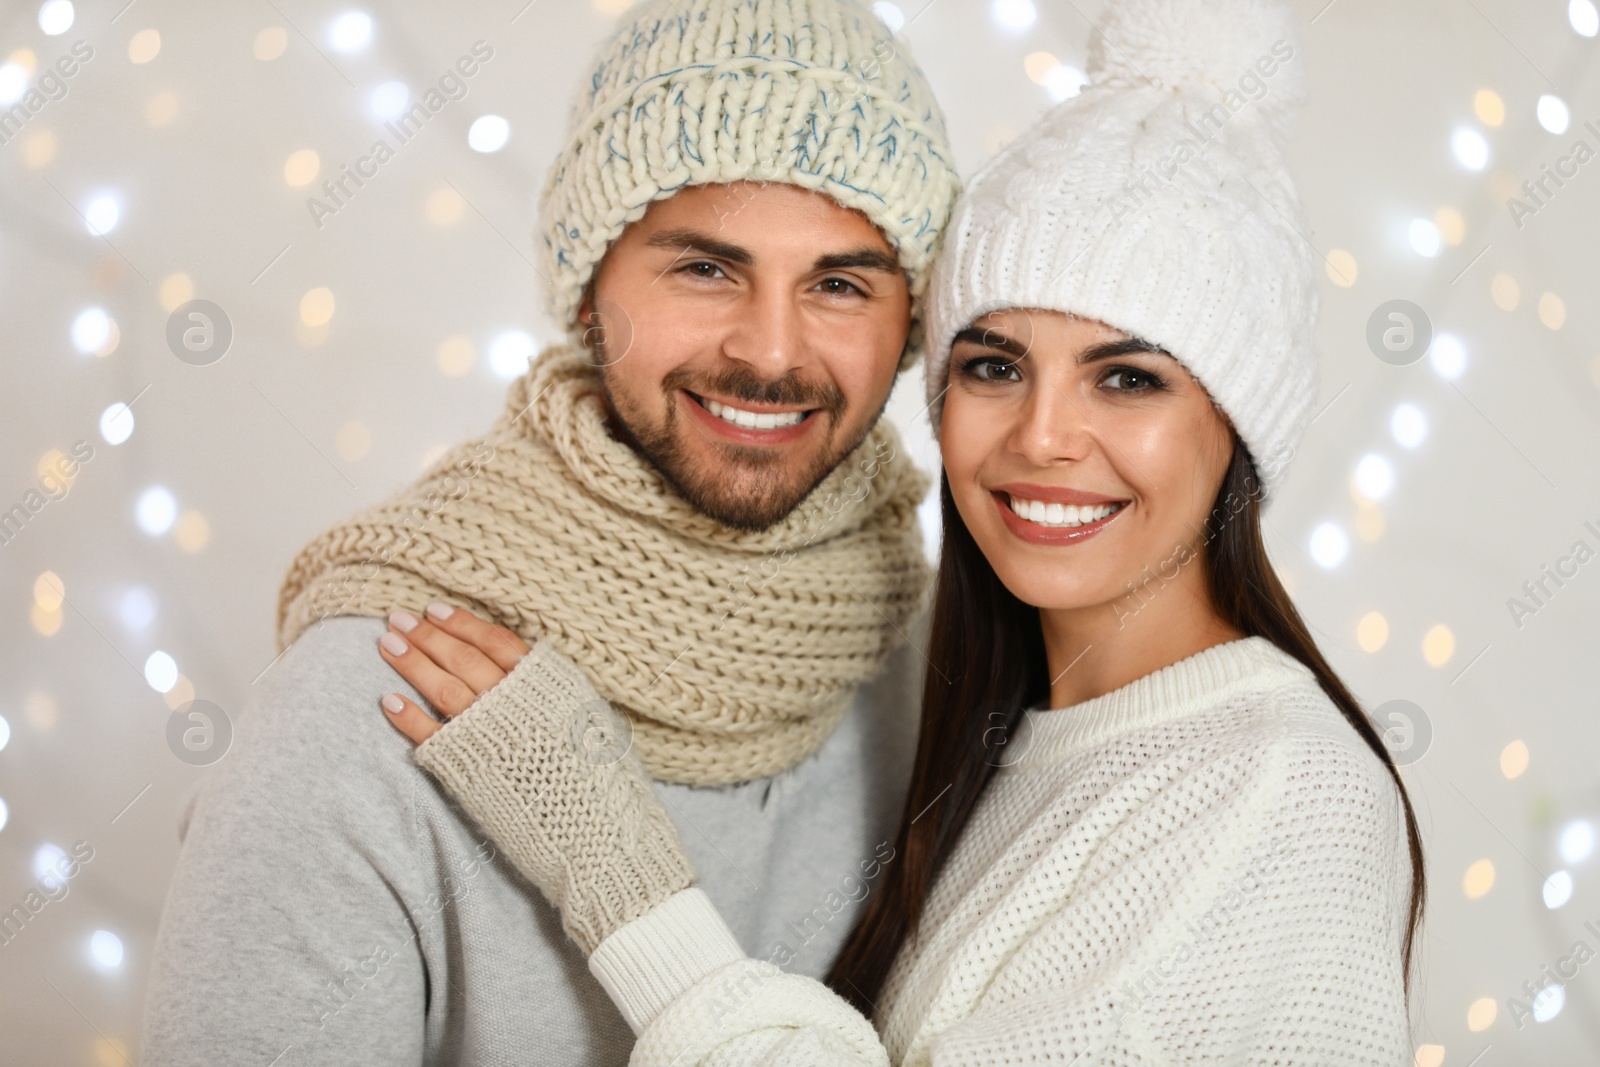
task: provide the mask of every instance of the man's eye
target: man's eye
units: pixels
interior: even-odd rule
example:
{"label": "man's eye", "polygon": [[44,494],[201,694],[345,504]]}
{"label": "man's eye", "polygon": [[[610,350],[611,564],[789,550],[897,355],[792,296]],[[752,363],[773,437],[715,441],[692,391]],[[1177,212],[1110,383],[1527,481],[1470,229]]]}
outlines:
{"label": "man's eye", "polygon": [[828,278],[819,283],[819,288],[831,295],[849,295],[853,293],[861,294],[861,289],[853,283],[843,278]]}
{"label": "man's eye", "polygon": [[713,279],[725,276],[720,266],[708,261],[696,261],[683,266],[680,270],[697,278]]}

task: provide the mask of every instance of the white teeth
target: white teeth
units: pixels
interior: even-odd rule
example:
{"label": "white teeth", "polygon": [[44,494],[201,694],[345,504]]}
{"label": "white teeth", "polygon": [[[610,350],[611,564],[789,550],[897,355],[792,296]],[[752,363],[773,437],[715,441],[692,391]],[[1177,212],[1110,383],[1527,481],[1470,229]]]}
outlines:
{"label": "white teeth", "polygon": [[805,412],[771,413],[758,413],[735,408],[707,398],[702,401],[704,407],[712,414],[726,421],[744,428],[767,430],[795,426],[805,419]]}
{"label": "white teeth", "polygon": [[1078,506],[1009,497],[1009,506],[1016,515],[1030,522],[1049,527],[1074,527],[1098,521],[1120,509],[1121,504],[1091,505]]}

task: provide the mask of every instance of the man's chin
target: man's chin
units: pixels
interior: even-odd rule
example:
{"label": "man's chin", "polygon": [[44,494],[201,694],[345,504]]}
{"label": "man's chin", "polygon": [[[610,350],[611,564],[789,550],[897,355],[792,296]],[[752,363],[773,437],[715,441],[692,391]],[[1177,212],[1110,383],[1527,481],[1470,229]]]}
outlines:
{"label": "man's chin", "polygon": [[817,477],[798,479],[787,471],[777,472],[770,469],[752,469],[736,463],[725,463],[714,473],[703,469],[681,472],[662,469],[663,473],[686,501],[702,514],[723,525],[749,532],[762,532],[782,522],[806,499],[831,468],[826,468]]}

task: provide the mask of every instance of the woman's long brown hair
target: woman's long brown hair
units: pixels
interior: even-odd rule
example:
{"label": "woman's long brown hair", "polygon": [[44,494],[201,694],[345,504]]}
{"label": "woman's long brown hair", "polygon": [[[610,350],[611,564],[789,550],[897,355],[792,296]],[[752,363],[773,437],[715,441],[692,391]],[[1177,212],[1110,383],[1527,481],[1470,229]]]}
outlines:
{"label": "woman's long brown hair", "polygon": [[[933,606],[920,730],[913,772],[897,838],[895,857],[828,976],[828,985],[870,1017],[897,953],[918,928],[932,883],[956,843],[1024,709],[1048,700],[1049,674],[1038,613],[1007,590],[977,546],[954,505],[947,479],[940,479],[944,537]],[[1426,896],[1423,855],[1414,808],[1389,751],[1355,698],[1327,663],[1270,564],[1260,530],[1260,492],[1247,451],[1235,437],[1233,454],[1211,515],[1222,516],[1203,553],[1212,599],[1221,617],[1247,636],[1262,636],[1312,670],[1324,692],[1390,772],[1400,794],[1408,834],[1412,881],[1402,961],[1405,989],[1409,996],[1412,955]]]}

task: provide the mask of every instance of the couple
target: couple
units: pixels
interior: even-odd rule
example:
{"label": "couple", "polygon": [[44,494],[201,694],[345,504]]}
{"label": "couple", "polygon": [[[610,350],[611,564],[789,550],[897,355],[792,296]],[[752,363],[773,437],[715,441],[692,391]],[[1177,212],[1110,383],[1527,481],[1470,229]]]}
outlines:
{"label": "couple", "polygon": [[[454,450],[414,487],[322,535],[297,557],[279,600],[282,659],[190,813],[153,965],[144,1054],[149,1063],[1121,1064],[1409,1062],[1406,987],[1424,891],[1417,824],[1393,764],[1355,699],[1326,664],[1266,558],[1259,521],[1315,401],[1314,274],[1281,144],[1300,76],[1288,9],[1262,0],[1115,0],[1093,39],[1090,83],[980,170],[959,199],[939,109],[903,46],[856,0],[668,0],[643,7],[602,52],[540,205],[553,310],[575,338],[538,356],[489,433]],[[894,379],[926,346],[929,411],[941,443],[943,542],[929,610],[915,511],[926,485],[879,417]]]}

